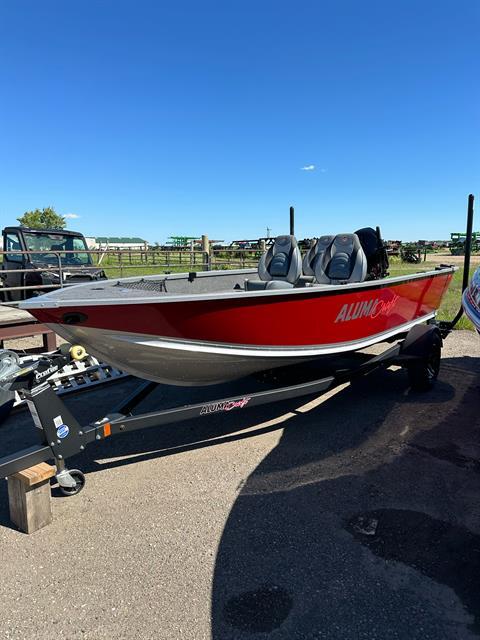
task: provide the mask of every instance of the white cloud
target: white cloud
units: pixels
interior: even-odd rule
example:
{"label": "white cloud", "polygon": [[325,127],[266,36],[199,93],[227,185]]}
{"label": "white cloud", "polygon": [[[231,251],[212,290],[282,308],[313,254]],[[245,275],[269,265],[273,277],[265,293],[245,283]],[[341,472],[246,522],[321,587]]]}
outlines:
{"label": "white cloud", "polygon": [[315,165],[311,164],[312,165],[306,165],[302,167],[301,168],[302,171],[311,171],[315,170]]}
{"label": "white cloud", "polygon": [[66,219],[77,219],[81,217],[77,214],[73,213],[69,213],[62,216]]}

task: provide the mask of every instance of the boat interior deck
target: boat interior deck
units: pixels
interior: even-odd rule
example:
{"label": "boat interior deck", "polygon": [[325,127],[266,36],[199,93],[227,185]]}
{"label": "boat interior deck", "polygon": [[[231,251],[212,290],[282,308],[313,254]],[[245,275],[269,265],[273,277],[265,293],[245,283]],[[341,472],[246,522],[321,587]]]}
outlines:
{"label": "boat interior deck", "polygon": [[157,275],[97,281],[58,290],[41,297],[42,300],[78,301],[83,300],[131,300],[149,298],[161,298],[169,296],[180,296],[229,292],[233,290],[243,291],[245,279],[257,272],[254,268],[249,270],[202,272],[195,272],[179,274],[161,274]]}
{"label": "boat interior deck", "polygon": [[[127,301],[161,299],[216,294],[246,293],[245,281],[258,276],[255,269],[244,270],[197,272],[178,274],[166,274],[99,281],[64,288],[27,301],[22,304],[25,308],[49,305],[56,302],[68,304],[83,302],[97,303],[101,300],[107,303]],[[310,283],[304,283],[300,286],[275,292],[269,290],[267,294],[305,291],[305,287],[312,289],[355,288],[359,286],[379,286],[379,279],[365,282],[351,283],[342,285]],[[381,283],[391,282],[391,283],[423,277],[428,274],[439,275],[439,270],[382,278]],[[246,292],[250,295],[266,292]],[[449,266],[446,270],[453,270]]]}

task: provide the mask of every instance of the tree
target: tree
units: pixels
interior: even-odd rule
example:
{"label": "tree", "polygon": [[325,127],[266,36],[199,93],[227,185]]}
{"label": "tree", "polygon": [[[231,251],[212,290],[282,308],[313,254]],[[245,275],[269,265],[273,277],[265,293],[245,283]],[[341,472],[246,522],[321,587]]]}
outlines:
{"label": "tree", "polygon": [[36,209],[33,211],[26,211],[21,217],[17,218],[21,226],[38,229],[62,229],[67,225],[64,217],[56,213],[53,207],[47,207],[42,209]]}

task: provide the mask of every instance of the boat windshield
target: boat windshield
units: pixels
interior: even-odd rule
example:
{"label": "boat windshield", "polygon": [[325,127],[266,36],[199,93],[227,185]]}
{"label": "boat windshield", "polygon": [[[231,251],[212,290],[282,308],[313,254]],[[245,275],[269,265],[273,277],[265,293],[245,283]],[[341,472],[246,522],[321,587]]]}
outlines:
{"label": "boat windshield", "polygon": [[[37,252],[29,255],[31,262],[35,262],[53,264],[58,264],[58,253],[63,264],[74,265],[92,265],[90,254],[84,252],[87,248],[84,237],[73,236],[59,233],[24,233],[25,242],[28,250]],[[76,253],[61,253],[65,251],[73,251]]]}

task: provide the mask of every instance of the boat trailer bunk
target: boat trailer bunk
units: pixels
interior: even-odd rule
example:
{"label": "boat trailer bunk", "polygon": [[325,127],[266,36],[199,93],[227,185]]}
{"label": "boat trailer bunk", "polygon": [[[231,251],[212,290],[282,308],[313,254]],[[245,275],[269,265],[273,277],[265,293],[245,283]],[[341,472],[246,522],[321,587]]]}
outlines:
{"label": "boat trailer bunk", "polygon": [[[311,379],[311,372],[301,380],[300,368],[288,367],[288,374],[294,376],[295,384],[281,385],[282,375],[276,370],[270,373],[275,385],[265,390],[193,404],[189,404],[142,414],[133,414],[134,409],[151,393],[161,385],[157,382],[143,381],[131,396],[98,421],[84,425],[80,424],[46,380],[41,384],[36,384],[32,368],[22,368],[11,362],[8,371],[0,366],[0,389],[14,390],[25,399],[38,432],[40,442],[15,453],[0,458],[0,477],[7,477],[30,468],[43,462],[53,461],[56,468],[55,476],[62,494],[68,496],[76,494],[85,486],[85,476],[79,469],[68,469],[66,459],[84,451],[87,446],[118,434],[151,427],[162,426],[209,415],[214,413],[247,408],[309,395],[319,395],[381,367],[398,365],[407,369],[411,386],[414,390],[423,391],[432,387],[439,373],[442,339],[450,332],[450,325],[432,323],[416,325],[405,334],[394,338],[397,342],[378,355],[365,355],[361,363],[349,368],[338,368],[319,378]],[[45,354],[40,366],[46,372],[50,366],[57,366],[60,359],[68,360],[69,354],[61,353]],[[2,361],[2,354],[0,350],[0,365]]]}

